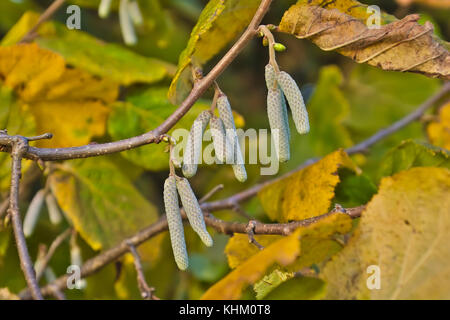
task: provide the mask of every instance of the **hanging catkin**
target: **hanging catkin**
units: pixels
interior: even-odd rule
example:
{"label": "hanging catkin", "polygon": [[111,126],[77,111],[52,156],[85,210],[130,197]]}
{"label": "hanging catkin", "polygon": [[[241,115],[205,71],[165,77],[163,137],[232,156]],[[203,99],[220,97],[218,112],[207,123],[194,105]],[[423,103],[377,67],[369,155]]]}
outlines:
{"label": "hanging catkin", "polygon": [[179,207],[176,180],[175,176],[169,176],[166,180],[164,186],[164,200],[165,208],[172,248],[176,264],[180,270],[184,270],[188,268],[188,256],[186,248],[183,225]]}
{"label": "hanging catkin", "polygon": [[282,91],[278,85],[276,79],[276,73],[274,67],[269,63],[265,68],[265,77],[268,90],[267,101],[267,111],[273,140],[277,156],[280,162],[285,162],[289,160],[290,156],[290,151],[289,142],[290,138],[289,125],[287,114],[286,105]]}
{"label": "hanging catkin", "polygon": [[112,0],[101,0],[98,11],[98,13],[101,18],[105,18],[108,17],[109,14],[111,9],[111,4]]}
{"label": "hanging catkin", "polygon": [[25,237],[29,237],[33,233],[43,205],[45,196],[45,190],[41,189],[36,193],[31,202],[28,208],[24,218],[23,226],[23,230]]}
{"label": "hanging catkin", "polygon": [[276,153],[280,162],[284,162],[288,161],[290,157],[289,140],[285,118],[283,114],[282,106],[282,94],[281,90],[277,87],[276,89],[269,89],[267,97],[267,109],[270,127],[271,128],[272,138],[274,142]]}
{"label": "hanging catkin", "polygon": [[51,192],[50,192],[45,196],[45,200],[46,204],[48,210],[49,218],[52,224],[56,225],[60,223],[62,219],[62,216],[59,209],[57,202],[55,198]]}
{"label": "hanging catkin", "polygon": [[220,118],[223,122],[226,132],[228,138],[231,146],[233,146],[232,152],[233,160],[232,165],[235,176],[238,181],[242,182],[246,181],[247,177],[246,171],[243,158],[240,147],[233,115],[230,103],[226,95],[222,94],[224,95],[220,95],[217,101],[217,108],[219,112]]}
{"label": "hanging catkin", "polygon": [[123,38],[125,43],[128,45],[134,45],[137,43],[137,39],[135,31],[133,24],[129,11],[129,4],[128,0],[120,0],[119,9],[119,20]]}
{"label": "hanging catkin", "polygon": [[188,136],[187,141],[184,152],[183,163],[182,170],[185,177],[189,178],[195,175],[197,171],[197,168],[201,155],[203,134],[205,129],[209,122],[211,117],[211,112],[208,110],[200,113],[194,122],[191,128],[190,132]]}
{"label": "hanging catkin", "polygon": [[182,203],[190,224],[195,232],[197,233],[205,245],[209,247],[213,245],[213,241],[206,228],[202,210],[201,209],[197,199],[187,179],[183,178],[179,178],[176,182],[177,187]]}
{"label": "hanging catkin", "polygon": [[294,122],[297,130],[300,134],[304,134],[309,132],[309,124],[308,115],[303,99],[301,92],[293,78],[287,73],[283,71],[277,73],[277,81],[283,92],[288,102],[291,109]]}
{"label": "hanging catkin", "polygon": [[226,131],[222,120],[218,117],[212,116],[210,122],[210,126],[211,132],[216,158],[222,163],[233,163],[233,156],[232,147],[226,135]]}

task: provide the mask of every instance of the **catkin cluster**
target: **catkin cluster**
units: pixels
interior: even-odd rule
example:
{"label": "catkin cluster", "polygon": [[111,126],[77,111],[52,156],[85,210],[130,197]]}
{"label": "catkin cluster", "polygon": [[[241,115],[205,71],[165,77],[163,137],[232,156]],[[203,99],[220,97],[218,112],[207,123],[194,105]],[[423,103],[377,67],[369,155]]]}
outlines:
{"label": "catkin cluster", "polygon": [[269,63],[265,68],[265,78],[268,91],[267,100],[267,109],[269,122],[277,156],[280,162],[285,162],[289,160],[290,156],[289,142],[290,138],[290,133],[288,116],[287,112],[286,99],[290,107],[295,126],[299,134],[304,134],[309,132],[309,124],[308,115],[301,92],[294,80],[287,72],[275,70],[273,65]]}
{"label": "catkin cluster", "polygon": [[216,158],[222,163],[232,164],[234,174],[238,181],[242,182],[246,181],[247,177],[244,162],[239,143],[231,107],[226,94],[220,93],[217,99],[216,106],[219,112],[219,117],[216,117],[210,110],[202,111],[192,125],[187,141],[184,153],[182,169],[184,176],[188,178],[194,176],[197,171],[197,166],[200,160],[201,155],[203,135],[208,123],[210,127]]}
{"label": "catkin cluster", "polygon": [[164,186],[164,201],[170,236],[174,257],[177,265],[180,270],[186,270],[189,264],[185,241],[183,225],[180,210],[178,199],[178,193],[182,203],[190,224],[193,229],[199,236],[205,245],[209,247],[213,245],[213,241],[206,228],[202,211],[195,195],[187,179],[175,176],[171,174],[166,180]]}
{"label": "catkin cluster", "polygon": [[[142,25],[143,19],[137,0],[120,0],[119,7],[119,20],[122,34],[124,41],[127,45],[134,45],[137,43],[137,39],[134,26]],[[98,10],[98,13],[101,18],[107,18],[111,10],[111,4],[112,0],[101,0]]]}

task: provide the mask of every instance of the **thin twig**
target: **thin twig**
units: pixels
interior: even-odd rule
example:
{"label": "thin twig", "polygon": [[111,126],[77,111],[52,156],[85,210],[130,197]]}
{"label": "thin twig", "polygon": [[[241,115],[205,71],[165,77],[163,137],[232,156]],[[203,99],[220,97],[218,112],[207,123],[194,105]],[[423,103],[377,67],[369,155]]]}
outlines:
{"label": "thin twig", "polygon": [[30,289],[32,297],[37,300],[42,300],[43,298],[40,291],[31,259],[28,250],[23,230],[18,203],[19,199],[19,183],[21,176],[21,166],[22,156],[27,147],[27,140],[16,138],[12,140],[13,145],[11,154],[12,158],[11,187],[9,201],[10,199],[10,205],[8,211],[12,221],[12,224],[21,266],[29,289]]}
{"label": "thin twig", "polygon": [[255,245],[259,250],[263,250],[265,248],[255,239],[254,234],[254,230],[256,226],[257,222],[258,221],[252,220],[250,220],[247,225],[247,234],[249,239],[249,243],[251,243]]}
{"label": "thin twig", "polygon": [[20,41],[19,43],[26,43],[30,42],[35,38],[38,36],[37,32],[40,26],[54,15],[55,12],[64,4],[65,0],[55,0],[44,12],[39,18],[37,22]]}
{"label": "thin twig", "polygon": [[219,184],[212,189],[199,200],[199,203],[203,203],[210,199],[213,195],[222,190],[223,190],[224,186],[223,184]]}
{"label": "thin twig", "polygon": [[38,282],[39,282],[47,267],[56,250],[72,232],[72,228],[69,228],[56,237],[50,246],[49,249],[46,254],[43,258],[41,263],[41,267],[36,276]]}
{"label": "thin twig", "polygon": [[153,293],[155,289],[147,284],[143,270],[143,269],[140,257],[134,245],[130,242],[127,243],[130,252],[133,256],[133,259],[137,275],[137,280],[139,289],[141,293],[142,298],[146,300],[155,300],[153,299],[159,300],[159,298],[154,297]]}

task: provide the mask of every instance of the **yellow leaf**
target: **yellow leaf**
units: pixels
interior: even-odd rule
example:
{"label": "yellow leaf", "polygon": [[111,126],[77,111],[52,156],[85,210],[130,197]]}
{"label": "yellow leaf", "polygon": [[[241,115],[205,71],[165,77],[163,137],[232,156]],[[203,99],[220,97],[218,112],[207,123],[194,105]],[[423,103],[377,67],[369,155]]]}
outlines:
{"label": "yellow leaf", "polygon": [[308,38],[323,50],[328,51],[334,50],[360,63],[366,63],[384,70],[417,72],[430,77],[437,77],[443,79],[450,79],[450,54],[446,48],[446,44],[433,33],[433,25],[427,21],[424,25],[418,24],[419,15],[415,14],[407,16],[400,20],[392,16],[382,13],[379,28],[368,28],[370,16],[374,13],[369,10],[367,5],[362,4],[355,0],[324,1],[320,0],[300,0],[286,11],[279,26],[280,31],[292,34],[298,38]]}
{"label": "yellow leaf", "polygon": [[[328,299],[450,299],[450,176],[450,170],[445,168],[417,167],[383,179],[378,194],[374,196],[363,213],[356,231],[344,249],[333,258],[324,268],[322,276],[328,283]],[[368,266],[375,266],[379,268],[380,289],[369,290],[366,283],[375,284],[377,273],[367,271]]]}
{"label": "yellow leaf", "polygon": [[358,173],[361,172],[353,163],[346,153],[342,150],[338,150],[328,155],[316,163],[305,168],[285,178],[271,184],[262,189],[258,194],[260,200],[269,217],[273,220],[284,222],[291,220],[300,220],[323,214],[328,211],[334,196],[334,189],[340,180],[337,172],[339,168],[344,167],[351,169]]}
{"label": "yellow leaf", "polygon": [[110,110],[106,106],[114,101],[119,93],[117,84],[98,78],[78,69],[67,68],[64,59],[59,55],[47,50],[40,48],[35,44],[17,45],[6,47],[0,47],[0,76],[4,81],[4,85],[14,90],[19,99],[19,103],[29,109],[36,119],[37,133],[50,132],[54,134],[54,139],[39,141],[37,146],[52,147],[59,147],[83,145],[89,143],[93,136],[102,136],[105,132],[105,127],[107,116]]}
{"label": "yellow leaf", "polygon": [[439,110],[439,116],[438,120],[432,122],[428,125],[427,129],[427,133],[431,143],[437,146],[445,148],[450,150],[450,103],[448,103]]}
{"label": "yellow leaf", "polygon": [[249,259],[211,287],[201,298],[202,300],[233,299],[239,299],[244,288],[250,284],[254,283],[264,275],[269,267],[276,263],[277,265],[285,266],[293,262],[300,253],[300,248],[299,237],[302,230],[299,229],[290,235],[275,242]]}
{"label": "yellow leaf", "polygon": [[[244,243],[246,235],[234,235],[228,244],[226,250],[229,260],[231,255],[235,255],[231,261],[237,267],[224,278],[218,282],[205,293],[202,299],[239,299],[242,291],[247,285],[254,283],[264,276],[269,268],[275,264],[282,266],[288,266],[295,262],[297,258],[303,254],[302,250],[315,251],[311,246],[311,240],[327,239],[336,233],[347,233],[351,228],[351,218],[347,215],[338,213],[326,217],[311,225],[299,227],[290,235],[286,237],[276,236],[258,236],[257,239],[268,246],[263,250],[258,250],[254,251],[248,248],[249,243]],[[317,256],[321,256],[322,252],[316,252]],[[238,247],[243,247],[242,252]],[[245,257],[248,252],[249,256]]]}

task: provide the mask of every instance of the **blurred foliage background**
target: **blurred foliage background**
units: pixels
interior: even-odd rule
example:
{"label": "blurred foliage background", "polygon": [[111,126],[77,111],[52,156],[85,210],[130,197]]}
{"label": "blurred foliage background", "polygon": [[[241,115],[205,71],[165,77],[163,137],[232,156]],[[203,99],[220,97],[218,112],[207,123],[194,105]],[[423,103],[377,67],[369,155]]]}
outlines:
{"label": "blurred foliage background", "polygon": [[[323,156],[341,147],[348,147],[360,141],[412,111],[437,90],[441,82],[418,74],[388,72],[365,65],[358,65],[349,59],[335,52],[324,52],[307,40],[298,40],[288,34],[276,33],[276,39],[287,47],[286,51],[277,55],[279,65],[293,76],[300,85],[308,106],[312,130],[308,136],[293,135],[291,161],[280,165],[280,175],[295,168],[310,157]],[[167,232],[149,241],[140,248],[148,282],[156,288],[156,294],[163,299],[197,299],[214,283],[230,271],[224,251],[229,237],[214,233],[214,248],[205,248],[190,229],[186,227],[186,238],[192,266],[187,273],[178,271],[173,260]],[[186,46],[190,33],[207,1],[197,0],[146,1],[142,8],[146,24],[137,28],[138,44],[128,49],[140,55],[165,61],[169,73],[175,71],[179,55]],[[244,128],[269,128],[265,110],[266,98],[264,67],[268,60],[268,52],[259,39],[254,39],[218,80],[221,88],[228,96],[233,107],[245,120]],[[171,78],[165,77],[158,81],[121,86],[118,101],[108,119],[108,128],[104,135],[94,137],[94,141],[110,141],[140,134],[153,128],[174,110],[165,97]],[[162,200],[162,186],[167,174],[167,157],[163,152],[163,147],[147,146],[137,151],[92,160],[92,166],[102,166],[104,159],[115,165],[121,176],[126,176],[142,197],[150,202],[152,214],[157,215],[163,213]],[[85,290],[67,290],[68,298],[91,299],[114,299],[139,298],[133,264],[129,256],[88,278]],[[411,124],[375,146],[369,154],[354,156],[353,160],[363,169],[365,182],[355,181],[369,189],[364,197],[350,199],[345,205],[353,206],[365,203],[373,193],[375,186],[383,175],[383,160],[391,149],[407,138],[429,143],[424,123]],[[220,199],[268,178],[259,174],[260,165],[247,165],[249,179],[243,185],[236,181],[229,166],[202,167],[191,181],[194,190],[201,196],[218,184],[224,184],[226,188],[212,199]],[[106,19],[99,19],[97,11],[98,1],[73,0],[68,2],[82,5],[81,30],[103,41],[123,46],[117,13],[113,13]],[[448,41],[450,33],[449,10],[430,6],[421,3],[402,6],[391,0],[365,0],[365,4],[374,4],[400,19],[410,13],[422,14],[422,21],[432,21],[438,35]],[[14,293],[25,287],[13,241],[5,232],[0,232],[0,287],[8,287]],[[4,37],[26,11],[42,12],[53,1],[39,0],[1,0],[0,5],[0,38]],[[69,224],[54,226],[44,217],[29,240],[31,257],[37,257],[39,243],[49,244]],[[69,262],[69,244],[67,241],[56,253],[50,265],[57,275],[63,274]],[[278,24],[283,14],[295,1],[279,0],[274,2],[263,23]],[[212,97],[212,91],[208,91],[179,126],[188,128],[198,112],[206,107]],[[135,126],[131,124],[136,116],[127,103],[145,109],[150,105],[158,110]],[[245,210],[260,221],[269,221],[256,197],[245,205]],[[77,241],[81,248],[84,261],[97,254],[92,243],[88,244],[85,237],[78,237]],[[43,177],[31,182],[22,211],[26,208],[34,193],[42,187]],[[231,211],[217,212],[218,217],[228,220],[246,221]],[[67,15],[62,8],[52,19],[65,24]],[[221,53],[205,65],[204,70],[208,70],[221,58]],[[255,293],[248,289],[245,298],[253,298]],[[85,173],[90,169],[80,163]],[[2,180],[2,190],[5,197],[5,185]],[[141,221],[133,221],[139,228]],[[48,47],[57,46],[47,42]]]}

